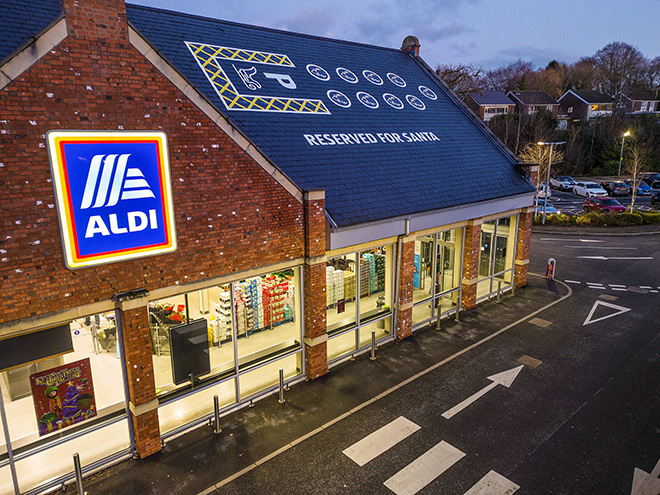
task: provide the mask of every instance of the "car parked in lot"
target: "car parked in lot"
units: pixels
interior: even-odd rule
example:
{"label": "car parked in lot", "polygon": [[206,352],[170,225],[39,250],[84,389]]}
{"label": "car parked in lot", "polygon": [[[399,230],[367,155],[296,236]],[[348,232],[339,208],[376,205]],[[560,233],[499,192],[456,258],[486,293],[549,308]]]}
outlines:
{"label": "car parked in lot", "polygon": [[588,197],[607,197],[608,195],[607,191],[600,187],[597,183],[589,181],[583,181],[579,182],[576,182],[573,188],[573,193],[580,196]]}
{"label": "car parked in lot", "polygon": [[618,213],[625,212],[626,208],[615,199],[607,197],[603,198],[599,197],[595,197],[589,198],[589,197],[584,200],[583,208],[584,212],[594,211],[601,213]]}
{"label": "car parked in lot", "polygon": [[660,209],[660,190],[656,191],[654,191],[654,193],[651,198],[650,203],[651,207],[658,209]]}
{"label": "car parked in lot", "polygon": [[632,187],[636,187],[638,195],[651,195],[653,190],[648,184],[642,180],[638,179],[636,182],[632,179],[626,179],[625,182]]}
{"label": "car parked in lot", "polygon": [[644,172],[639,174],[639,178],[655,189],[660,187],[660,173],[656,172]]}
{"label": "car parked in lot", "polygon": [[629,195],[633,192],[631,186],[622,181],[606,181],[600,183],[600,186],[607,191],[610,196],[623,195]]}
{"label": "car parked in lot", "polygon": [[538,199],[535,201],[536,213],[542,215],[545,206],[546,215],[555,214],[561,214],[561,211],[553,206],[548,202],[544,199]]}
{"label": "car parked in lot", "polygon": [[537,197],[539,198],[543,198],[550,197],[552,196],[552,192],[549,188],[546,192],[546,185],[545,183],[541,183],[538,187],[537,192]]}
{"label": "car parked in lot", "polygon": [[564,191],[572,191],[575,182],[573,178],[569,176],[558,176],[550,179],[550,187]]}

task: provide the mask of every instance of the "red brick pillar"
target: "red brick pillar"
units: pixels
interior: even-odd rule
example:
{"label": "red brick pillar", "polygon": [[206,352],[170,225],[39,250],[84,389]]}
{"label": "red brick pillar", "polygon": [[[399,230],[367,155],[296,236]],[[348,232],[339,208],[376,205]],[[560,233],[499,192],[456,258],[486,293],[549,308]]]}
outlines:
{"label": "red brick pillar", "polygon": [[411,335],[412,331],[413,286],[414,270],[414,258],[415,236],[409,236],[402,239],[401,244],[400,262],[399,289],[397,305],[398,309],[397,324],[397,339],[402,339]]}
{"label": "red brick pillar", "polygon": [[529,260],[529,253],[531,238],[531,234],[534,212],[534,208],[527,208],[520,213],[517,237],[517,244],[515,266],[515,282],[517,287],[524,287],[527,283],[527,279]]}
{"label": "red brick pillar", "polygon": [[126,363],[129,394],[129,406],[133,424],[133,431],[137,453],[142,458],[157,452],[161,449],[161,444],[158,415],[158,401],[156,397],[150,334],[147,309],[143,305],[135,308],[130,301],[119,302],[119,313]]}
{"label": "red brick pillar", "polygon": [[314,379],[327,373],[328,369],[327,362],[326,287],[326,277],[325,233],[326,229],[325,209],[325,191],[307,191],[304,196],[305,230],[304,300],[304,323],[305,369],[308,377]]}
{"label": "red brick pillar", "polygon": [[481,242],[481,219],[469,221],[465,229],[465,245],[462,281],[462,294],[461,305],[463,309],[471,309],[476,306],[478,273]]}

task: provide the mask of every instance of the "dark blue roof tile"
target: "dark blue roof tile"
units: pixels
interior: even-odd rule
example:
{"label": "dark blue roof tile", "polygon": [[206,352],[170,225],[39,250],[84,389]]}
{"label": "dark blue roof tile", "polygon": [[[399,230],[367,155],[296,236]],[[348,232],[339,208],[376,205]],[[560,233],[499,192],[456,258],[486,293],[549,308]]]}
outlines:
{"label": "dark blue roof tile", "polygon": [[20,47],[51,24],[60,14],[60,0],[2,0],[0,4],[0,63]]}

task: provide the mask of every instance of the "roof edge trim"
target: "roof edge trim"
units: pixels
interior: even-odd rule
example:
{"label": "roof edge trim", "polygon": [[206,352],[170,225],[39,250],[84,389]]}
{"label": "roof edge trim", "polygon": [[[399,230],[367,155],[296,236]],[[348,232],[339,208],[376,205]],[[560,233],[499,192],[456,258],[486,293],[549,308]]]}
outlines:
{"label": "roof edge trim", "polygon": [[61,17],[53,23],[39,34],[33,38],[12,54],[0,68],[0,91],[8,85],[26,71],[67,37],[67,30],[65,17]]}
{"label": "roof edge trim", "polygon": [[187,81],[185,77],[173,66],[129,23],[129,42],[160,72],[225,133],[278,183],[299,202],[303,204],[303,191],[280,169],[271,162],[269,158],[260,151],[257,146],[253,143],[248,138],[208,101],[206,97]]}
{"label": "roof edge trim", "polygon": [[432,211],[397,217],[381,221],[338,228],[330,232],[330,240],[327,250],[334,250],[377,240],[406,234],[406,221],[409,221],[409,233],[434,228],[441,230],[443,226],[467,221],[472,219],[495,216],[529,207],[533,204],[534,191],[527,193],[484,201],[474,204],[464,205]]}

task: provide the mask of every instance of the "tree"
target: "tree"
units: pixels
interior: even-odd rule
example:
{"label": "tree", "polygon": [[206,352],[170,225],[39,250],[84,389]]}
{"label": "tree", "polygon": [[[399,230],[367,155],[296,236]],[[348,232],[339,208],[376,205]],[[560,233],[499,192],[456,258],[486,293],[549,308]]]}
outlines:
{"label": "tree", "polygon": [[639,174],[646,170],[648,160],[650,156],[650,150],[648,147],[637,140],[635,140],[629,149],[626,167],[626,172],[631,175],[633,182],[632,187],[631,210],[634,210],[637,193],[637,183]]}
{"label": "tree", "polygon": [[436,74],[461,98],[470,93],[483,93],[487,88],[486,82],[484,78],[484,74],[483,69],[474,67],[470,65],[457,64],[455,65],[441,64],[436,67]]}
{"label": "tree", "polygon": [[646,57],[638,50],[634,47],[628,44],[620,42],[615,42],[607,45],[594,55],[595,64],[599,71],[599,77],[602,91],[616,97],[620,97],[622,92],[628,89],[644,89],[645,75],[649,63]]}
{"label": "tree", "polygon": [[506,66],[501,66],[496,69],[488,71],[485,76],[486,81],[489,89],[507,92],[514,89],[523,89],[520,87],[523,80],[524,75],[534,72],[533,64],[520,59]]}
{"label": "tree", "polygon": [[584,57],[568,68],[568,87],[577,90],[595,90],[598,71],[595,60],[591,57]]}
{"label": "tree", "polygon": [[[539,188],[541,183],[546,183],[548,172],[548,168],[550,161],[550,151],[551,147],[546,145],[540,145],[537,143],[528,143],[523,149],[518,156],[521,162],[527,164],[537,164],[539,167],[537,191]],[[564,153],[557,149],[557,146],[552,147],[552,165],[563,162],[564,158]]]}

